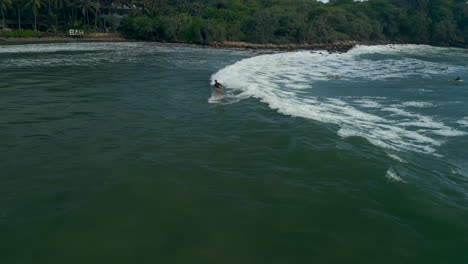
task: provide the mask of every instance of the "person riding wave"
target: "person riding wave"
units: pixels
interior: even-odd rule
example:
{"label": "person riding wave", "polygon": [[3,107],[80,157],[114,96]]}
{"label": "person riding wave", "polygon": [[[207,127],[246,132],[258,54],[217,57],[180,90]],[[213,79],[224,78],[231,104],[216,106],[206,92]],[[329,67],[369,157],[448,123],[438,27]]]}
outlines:
{"label": "person riding wave", "polygon": [[218,96],[219,95],[221,94],[221,90],[223,87],[223,85],[216,80],[215,79],[214,90],[215,88],[215,92]]}
{"label": "person riding wave", "polygon": [[455,82],[463,82],[464,80],[459,76],[455,79],[451,79],[448,81]]}

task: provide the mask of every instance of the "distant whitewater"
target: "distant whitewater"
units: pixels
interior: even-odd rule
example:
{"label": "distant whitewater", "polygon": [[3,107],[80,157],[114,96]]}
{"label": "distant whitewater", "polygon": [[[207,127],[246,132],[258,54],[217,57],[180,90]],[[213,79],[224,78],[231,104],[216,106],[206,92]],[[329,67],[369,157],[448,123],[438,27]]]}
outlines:
{"label": "distant whitewater", "polygon": [[[365,138],[371,143],[384,148],[399,151],[412,151],[436,154],[437,148],[445,142],[447,138],[466,135],[466,120],[463,116],[453,120],[437,115],[437,108],[445,103],[436,93],[426,97],[420,95],[432,92],[447,84],[447,78],[467,71],[462,61],[468,61],[468,55],[465,50],[413,45],[388,45],[384,46],[359,46],[344,54],[329,54],[325,52],[312,52],[306,51],[259,56],[242,60],[226,67],[213,75],[211,79],[216,79],[239,93],[238,98],[254,97],[282,114],[310,119],[339,126],[336,133],[343,137],[357,136]],[[329,79],[329,75],[340,75],[341,79]]]}

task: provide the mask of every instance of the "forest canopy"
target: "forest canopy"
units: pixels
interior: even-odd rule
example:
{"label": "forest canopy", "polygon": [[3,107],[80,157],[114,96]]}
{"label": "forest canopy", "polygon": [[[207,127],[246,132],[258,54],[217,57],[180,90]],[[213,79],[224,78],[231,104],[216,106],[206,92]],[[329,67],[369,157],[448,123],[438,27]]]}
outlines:
{"label": "forest canopy", "polygon": [[1,25],[6,28],[56,32],[76,28],[92,31],[118,31],[128,38],[146,40],[177,42],[187,42],[205,44],[215,41],[243,41],[255,43],[273,43],[277,44],[300,43],[324,43],[347,40],[366,41],[395,41],[411,43],[424,43],[442,45],[468,45],[468,4],[466,0],[372,0],[364,1],[342,0],[331,0],[327,3],[311,0],[0,0]]}

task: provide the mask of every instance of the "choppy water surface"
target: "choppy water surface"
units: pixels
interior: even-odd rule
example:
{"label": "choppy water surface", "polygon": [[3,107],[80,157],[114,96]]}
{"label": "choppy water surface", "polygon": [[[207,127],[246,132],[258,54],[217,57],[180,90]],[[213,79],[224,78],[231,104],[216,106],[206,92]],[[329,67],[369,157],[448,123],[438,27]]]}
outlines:
{"label": "choppy water surface", "polygon": [[[0,263],[9,263],[280,263],[468,263],[468,84],[447,81],[458,76],[468,79],[468,52],[463,50],[410,45],[358,47],[343,55],[308,51],[257,56],[250,52],[205,49],[193,47],[144,43],[69,43],[0,46]],[[210,85],[215,78],[228,87],[223,101],[210,101]],[[326,78],[338,74],[340,79]]]}

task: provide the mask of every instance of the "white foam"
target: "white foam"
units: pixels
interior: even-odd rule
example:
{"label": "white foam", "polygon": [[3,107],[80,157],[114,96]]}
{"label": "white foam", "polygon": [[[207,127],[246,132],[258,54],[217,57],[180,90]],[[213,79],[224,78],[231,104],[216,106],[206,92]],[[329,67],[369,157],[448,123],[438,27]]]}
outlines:
{"label": "white foam", "polygon": [[450,127],[440,122],[435,121],[432,117],[424,116],[417,114],[413,114],[413,121],[404,121],[399,123],[400,126],[411,127],[416,127],[429,129],[431,130],[424,130],[433,134],[449,137],[466,135],[466,133],[462,131]]}
{"label": "white foam", "polygon": [[381,104],[375,101],[368,99],[358,99],[360,100],[356,100],[353,102],[357,103],[361,106],[367,108],[381,108],[382,106]]}
{"label": "white foam", "polygon": [[396,115],[408,117],[412,117],[416,115],[415,114],[404,110],[394,106],[393,104],[392,106],[383,108],[381,110],[385,111],[390,112]]}
{"label": "white foam", "polygon": [[34,44],[12,45],[8,45],[0,46],[0,53],[50,53],[68,51],[90,51],[107,50],[124,49],[135,48],[141,46],[136,43],[124,42],[101,42],[97,43],[85,42],[81,42],[79,43],[58,43]]}
{"label": "white foam", "polygon": [[391,166],[387,171],[386,176],[385,176],[389,181],[396,182],[405,182],[395,171]]}
{"label": "white foam", "polygon": [[212,96],[208,99],[208,103],[217,104],[222,102],[223,98],[223,97],[212,95],[214,96]]}
{"label": "white foam", "polygon": [[463,119],[457,121],[457,123],[463,126],[464,127],[468,127],[468,117],[464,117]]}
{"label": "white foam", "polygon": [[212,96],[208,99],[208,103],[213,104],[221,104],[223,105],[236,103],[245,98],[240,97],[232,94],[231,93],[227,93],[222,95],[218,95],[212,94]]}
{"label": "white foam", "polygon": [[388,156],[393,159],[399,162],[404,163],[408,163],[407,161],[394,154],[390,153],[387,153]]}
{"label": "white foam", "polygon": [[445,127],[443,128],[432,131],[435,134],[448,137],[463,136],[468,134],[465,132],[454,129],[454,128]]}
{"label": "white foam", "polygon": [[[409,106],[415,110],[426,107],[431,107],[432,103],[417,101],[404,102],[400,104],[389,104],[382,99],[366,97],[354,98],[348,103],[345,97],[332,97],[324,98],[313,96],[313,93],[302,93],[301,87],[296,83],[305,84],[313,90],[317,82],[326,81],[329,74],[337,74],[354,78],[383,79],[393,77],[403,77],[413,74],[425,75],[431,73],[432,62],[404,59],[387,61],[361,59],[357,57],[370,52],[379,52],[386,51],[388,47],[361,47],[344,54],[322,54],[304,51],[298,52],[263,55],[239,61],[219,71],[212,76],[212,80],[216,79],[233,89],[241,91],[239,96],[256,98],[282,114],[310,119],[339,126],[338,133],[341,137],[357,136],[366,138],[371,143],[385,148],[399,151],[404,150],[435,154],[436,147],[440,146],[445,141],[444,137],[465,135],[465,133],[450,127],[432,117],[406,110]],[[420,70],[414,71],[415,66],[420,66]],[[412,46],[412,52],[418,52]],[[355,108],[359,106],[364,109]]]}
{"label": "white foam", "polygon": [[416,91],[426,93],[432,92],[434,91],[430,89],[426,89],[423,88],[419,89]]}
{"label": "white foam", "polygon": [[404,102],[402,105],[406,107],[425,108],[432,107],[435,106],[432,103],[428,102],[412,101],[408,102]]}
{"label": "white foam", "polygon": [[465,174],[463,172],[461,168],[451,168],[451,173],[454,175],[458,175],[463,177],[468,178],[468,176]]}
{"label": "white foam", "polygon": [[[358,46],[347,53],[355,58],[363,58],[360,63],[355,65],[355,67],[361,67],[362,73],[357,72],[353,69],[352,74],[359,74],[357,76],[373,80],[380,80],[390,78],[399,78],[415,76],[419,78],[427,78],[433,75],[444,73],[444,75],[451,74],[457,74],[465,71],[465,67],[461,65],[450,65],[433,62],[433,58],[438,58],[445,59],[449,56],[458,60],[464,61],[468,60],[468,54],[464,49],[452,48],[441,48],[424,45],[381,45],[377,46]],[[376,54],[390,56],[390,59],[377,60],[367,59],[366,56]],[[433,91],[426,89],[419,89],[423,92],[428,92]],[[391,59],[393,57],[398,59]]]}
{"label": "white foam", "polygon": [[[388,45],[377,45],[369,46],[359,45],[355,48],[350,51],[353,55],[380,54],[391,55],[409,56],[432,57],[430,58],[438,57],[443,58],[447,57],[447,54],[450,55],[456,54],[457,57],[468,58],[468,55],[464,49],[458,48],[449,48],[435,47],[427,45],[418,45],[410,44],[396,45],[390,44]],[[442,68],[439,64],[438,70],[447,68],[444,64]]]}

